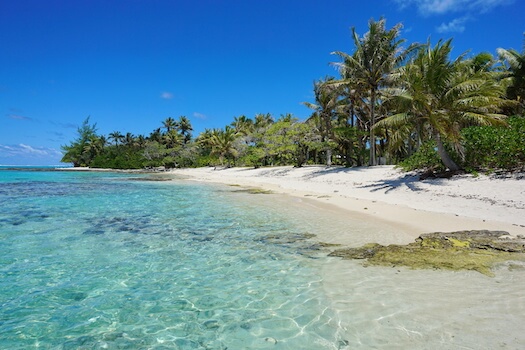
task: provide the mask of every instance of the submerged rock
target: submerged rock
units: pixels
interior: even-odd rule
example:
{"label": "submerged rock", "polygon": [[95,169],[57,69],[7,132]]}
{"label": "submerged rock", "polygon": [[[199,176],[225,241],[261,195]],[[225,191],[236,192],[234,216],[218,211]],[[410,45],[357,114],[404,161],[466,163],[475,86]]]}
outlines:
{"label": "submerged rock", "polygon": [[407,245],[393,245],[385,246],[373,243],[357,248],[347,248],[337,250],[328,255],[348,259],[366,259],[365,265],[398,266],[406,266],[412,268],[426,268],[460,270],[474,270],[489,276],[493,276],[492,268],[495,264],[515,260],[525,261],[525,239],[521,237],[516,238],[512,237],[505,231],[492,231],[483,230],[479,231],[462,231],[446,233],[440,232],[423,234],[418,237],[415,242]]}

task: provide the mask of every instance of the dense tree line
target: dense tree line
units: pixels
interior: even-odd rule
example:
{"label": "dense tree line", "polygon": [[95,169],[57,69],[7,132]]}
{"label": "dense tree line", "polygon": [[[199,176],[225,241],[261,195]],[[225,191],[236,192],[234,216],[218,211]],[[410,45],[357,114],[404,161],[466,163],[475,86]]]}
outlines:
{"label": "dense tree line", "polygon": [[400,36],[400,24],[387,30],[385,19],[369,22],[368,32],[361,36],[352,28],[353,53],[333,52],[341,61],[333,63],[339,77],[326,77],[314,83],[314,101],[304,103],[313,113],[304,122],[287,113],[276,119],[268,114],[256,114],[253,119],[245,116],[234,117],[230,125],[217,129],[207,129],[193,139],[191,121],[182,115],[178,120],[169,117],[148,136],[113,132],[106,136],[97,134],[96,126],[86,119],[78,131],[78,138],[64,148],[63,162],[70,162],[77,166],[118,168],[171,167],[190,167],[212,165],[264,166],[269,165],[339,164],[349,166],[385,164],[402,164],[406,169],[423,168],[458,170],[516,169],[525,167],[525,51],[499,49],[497,58],[486,52],[468,58],[466,53],[451,60],[452,40],[404,46],[405,42]]}

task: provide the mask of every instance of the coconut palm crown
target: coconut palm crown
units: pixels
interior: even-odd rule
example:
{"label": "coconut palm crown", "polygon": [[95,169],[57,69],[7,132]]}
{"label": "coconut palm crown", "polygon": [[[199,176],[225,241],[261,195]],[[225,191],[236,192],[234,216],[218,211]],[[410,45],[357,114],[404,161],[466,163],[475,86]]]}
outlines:
{"label": "coconut palm crown", "polygon": [[505,115],[499,113],[502,106],[506,104],[504,86],[494,79],[493,72],[475,69],[474,65],[462,55],[454,61],[448,60],[452,49],[451,40],[439,41],[433,48],[429,43],[418,55],[413,62],[399,69],[395,77],[401,87],[389,90],[394,109],[393,114],[375,125],[376,128],[382,127],[397,128],[410,125],[420,132],[426,132],[436,142],[438,154],[446,167],[453,172],[461,169],[447,151],[443,143],[450,142],[459,150],[460,130],[465,127],[473,125],[491,125],[504,124]]}

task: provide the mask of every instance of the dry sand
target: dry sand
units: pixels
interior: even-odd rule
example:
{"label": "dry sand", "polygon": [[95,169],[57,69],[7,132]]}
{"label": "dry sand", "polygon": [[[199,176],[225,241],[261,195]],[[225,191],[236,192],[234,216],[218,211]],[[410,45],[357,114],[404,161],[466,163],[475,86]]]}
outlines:
{"label": "dry sand", "polygon": [[366,219],[380,220],[396,225],[415,237],[424,232],[442,232],[477,229],[500,230],[506,231],[513,235],[525,235],[525,179],[518,176],[510,176],[506,178],[494,178],[483,175],[476,177],[469,175],[456,176],[450,179],[428,179],[421,182],[416,173],[405,173],[390,166],[365,167],[353,168],[314,166],[296,168],[287,167],[251,168],[234,168],[222,169],[210,167],[205,168],[172,170],[173,174],[197,181],[211,182],[260,188],[313,200],[340,208],[352,215],[361,215]]}

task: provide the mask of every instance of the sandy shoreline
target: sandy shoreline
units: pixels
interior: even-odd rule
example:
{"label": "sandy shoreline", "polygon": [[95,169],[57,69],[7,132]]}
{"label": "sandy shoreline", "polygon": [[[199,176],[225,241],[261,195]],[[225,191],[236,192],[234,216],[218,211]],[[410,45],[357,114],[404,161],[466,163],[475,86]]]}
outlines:
{"label": "sandy shoreline", "polygon": [[477,177],[467,175],[455,177],[451,179],[435,179],[420,181],[415,173],[403,173],[391,166],[352,168],[313,166],[299,168],[287,167],[214,169],[216,168],[176,169],[169,173],[196,181],[209,182],[260,188],[315,201],[321,205],[335,206],[351,215],[361,215],[365,218],[386,222],[394,225],[415,238],[421,233],[440,231],[444,232],[471,229],[503,230],[513,235],[525,235],[525,179],[510,178],[496,179],[482,175]]}

